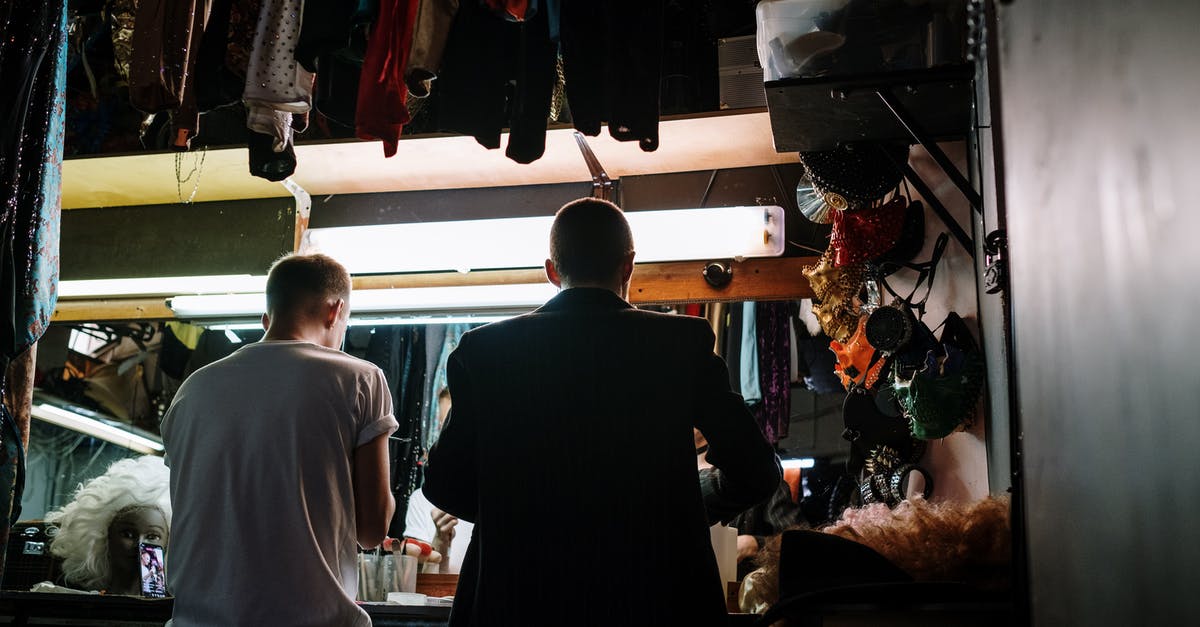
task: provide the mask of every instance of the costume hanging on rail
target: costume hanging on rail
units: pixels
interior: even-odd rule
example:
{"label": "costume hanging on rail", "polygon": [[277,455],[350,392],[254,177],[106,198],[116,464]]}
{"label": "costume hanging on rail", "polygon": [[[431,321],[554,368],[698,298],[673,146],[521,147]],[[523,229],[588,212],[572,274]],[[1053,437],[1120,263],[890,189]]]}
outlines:
{"label": "costume hanging on rail", "polygon": [[66,2],[9,3],[0,13],[0,75],[4,76],[5,88],[0,91],[0,307],[5,315],[0,330],[0,377],[10,360],[33,345],[47,329],[57,298],[61,196],[61,170],[65,122],[66,50]]}
{"label": "costume hanging on rail", "polygon": [[773,444],[787,436],[790,417],[790,352],[790,319],[791,303],[779,301],[759,302],[755,310],[759,384],[762,400],[755,413],[766,439]]}
{"label": "costume hanging on rail", "polygon": [[459,0],[414,0],[416,4],[416,11],[414,15],[411,44],[408,53],[408,61],[404,69],[404,80],[411,95],[420,98],[430,95],[431,84],[440,71],[442,64],[449,34],[459,8]]}
{"label": "costume hanging on rail", "polygon": [[608,122],[611,136],[621,141],[637,141],[644,151],[657,149],[664,6],[664,0],[611,0],[604,2],[563,2],[561,8],[561,39],[567,98],[575,128],[586,135],[598,136],[602,122]]}
{"label": "costume hanging on rail", "polygon": [[385,158],[395,155],[402,128],[410,119],[407,107],[408,92],[403,80],[403,73],[413,36],[413,24],[417,8],[417,0],[381,0],[378,18],[372,26],[359,82],[355,121],[356,133],[360,139],[382,139]]}
{"label": "costume hanging on rail", "polygon": [[486,7],[474,2],[467,2],[460,5],[449,35],[436,91],[437,105],[437,125],[443,130],[471,135],[486,148],[499,148],[502,129],[511,130],[505,155],[520,163],[529,163],[541,157],[545,149],[545,136],[556,72],[557,45],[550,39],[547,11],[535,11],[527,21],[515,22],[499,17]]}
{"label": "costume hanging on rail", "polygon": [[[364,357],[384,372],[393,401],[393,412],[400,426],[389,440],[389,456],[392,461],[391,489],[396,500],[398,513],[406,511],[409,496],[417,486],[417,468],[424,451],[421,445],[422,433],[423,388],[426,380],[425,326],[404,325],[380,328],[372,334]],[[388,536],[403,537],[405,518],[402,514],[393,518],[389,525]]]}
{"label": "costume hanging on rail", "polygon": [[61,198],[61,170],[65,129],[65,100],[67,53],[67,0],[44,0],[35,2],[8,2],[0,5],[0,76],[4,76],[4,89],[0,91],[0,308],[4,317],[0,324],[0,388],[6,388],[5,405],[0,407],[0,519],[0,569],[3,569],[9,530],[19,513],[24,464],[20,432],[28,429],[29,415],[11,415],[25,412],[32,393],[32,377],[20,376],[19,380],[5,381],[12,359],[23,360],[22,373],[31,371],[34,347],[47,328],[57,300]]}
{"label": "costume hanging on rail", "polygon": [[133,34],[129,78],[130,99],[133,106],[146,113],[173,111],[175,132],[173,142],[174,148],[186,150],[197,131],[199,119],[195,90],[195,69],[202,40],[211,10],[212,0],[142,0],[138,3]]}
{"label": "costume hanging on rail", "polygon": [[247,126],[253,133],[249,145],[251,174],[273,181],[283,180],[294,172],[293,130],[303,132],[307,126],[312,97],[313,75],[296,61],[295,52],[300,30],[303,5],[303,0],[264,0],[259,13],[252,50],[249,57],[243,100],[247,109]]}

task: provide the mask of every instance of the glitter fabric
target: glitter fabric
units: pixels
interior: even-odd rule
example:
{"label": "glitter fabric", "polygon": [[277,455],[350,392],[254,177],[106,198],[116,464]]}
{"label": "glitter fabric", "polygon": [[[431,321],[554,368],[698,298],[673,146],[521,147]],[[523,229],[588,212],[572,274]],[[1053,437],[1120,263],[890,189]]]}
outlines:
{"label": "glitter fabric", "polygon": [[107,12],[109,17],[115,67],[122,80],[129,82],[130,66],[132,55],[132,44],[136,13],[136,0],[108,0],[107,5]]}
{"label": "glitter fabric", "polygon": [[824,332],[832,339],[844,342],[853,334],[858,323],[859,311],[855,300],[865,281],[866,265],[861,263],[838,267],[833,264],[831,248],[825,252],[816,265],[803,267],[802,272],[808,279],[816,297],[814,301],[813,310]]}
{"label": "glitter fabric", "polygon": [[907,204],[903,198],[898,197],[882,205],[855,210],[833,210],[833,224],[830,247],[833,252],[833,264],[839,267],[865,262],[881,256],[893,247],[899,239],[904,223]]}
{"label": "glitter fabric", "polygon": [[272,149],[277,153],[285,151],[292,142],[293,129],[296,125],[292,114],[306,114],[311,108],[314,75],[303,68],[295,59],[295,51],[301,26],[303,0],[264,0],[261,6],[252,49],[249,57],[243,99],[247,108],[247,125],[252,131],[273,137]]}
{"label": "glitter fabric", "polygon": [[755,416],[765,436],[770,443],[775,444],[788,434],[790,410],[790,360],[791,344],[789,331],[790,321],[790,303],[778,301],[759,302],[755,308],[757,353],[759,364],[759,381],[763,401],[756,407]]}
{"label": "glitter fabric", "polygon": [[0,91],[0,257],[0,300],[5,318],[0,330],[0,374],[5,371],[9,360],[32,346],[44,333],[56,303],[59,260],[59,235],[61,200],[61,167],[65,126],[66,46],[66,0],[50,2],[18,2],[0,9],[0,75],[5,76],[6,89]]}

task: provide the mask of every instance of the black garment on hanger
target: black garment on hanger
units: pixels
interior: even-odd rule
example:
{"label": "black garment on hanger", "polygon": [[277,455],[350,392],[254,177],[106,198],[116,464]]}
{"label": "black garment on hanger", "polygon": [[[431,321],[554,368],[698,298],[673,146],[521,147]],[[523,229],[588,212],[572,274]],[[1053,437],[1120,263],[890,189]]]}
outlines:
{"label": "black garment on hanger", "polygon": [[556,45],[550,40],[547,12],[539,10],[531,20],[519,23],[506,21],[475,2],[462,2],[448,37],[442,68],[433,91],[436,102],[436,124],[441,130],[472,135],[482,145],[490,149],[499,148],[501,131],[506,127],[511,131],[505,155],[519,163],[531,163],[543,155],[552,92],[556,79]]}
{"label": "black garment on hanger", "polygon": [[294,173],[296,166],[296,158],[293,144],[289,141],[284,151],[276,153],[273,149],[275,137],[252,131],[248,131],[249,170],[252,175],[274,182],[282,181]]}
{"label": "black garment on hanger", "polygon": [[561,38],[567,99],[576,129],[587,135],[599,135],[601,123],[608,121],[611,136],[620,141],[638,141],[644,151],[657,149],[662,55],[664,0],[611,0],[603,2],[563,2],[561,17]]}
{"label": "black garment on hanger", "polygon": [[347,47],[350,41],[352,21],[359,3],[345,0],[304,0],[302,24],[294,54],[295,59],[309,72],[318,73],[318,57],[326,53]]}
{"label": "black garment on hanger", "polygon": [[399,429],[389,440],[389,455],[391,462],[391,489],[396,502],[396,513],[389,525],[388,536],[399,538],[403,536],[408,499],[418,483],[419,461],[423,453],[421,445],[421,419],[423,414],[426,371],[425,327],[417,324],[377,328],[368,345],[365,358],[382,369],[393,397],[393,412],[399,424]]}

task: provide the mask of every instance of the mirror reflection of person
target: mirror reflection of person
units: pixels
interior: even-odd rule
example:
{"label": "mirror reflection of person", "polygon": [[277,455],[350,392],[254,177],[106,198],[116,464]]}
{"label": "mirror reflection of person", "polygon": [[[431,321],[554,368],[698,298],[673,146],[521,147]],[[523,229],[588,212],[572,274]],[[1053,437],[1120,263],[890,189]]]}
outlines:
{"label": "mirror reflection of person", "polygon": [[[438,565],[429,567],[436,572],[444,574],[456,574],[460,572],[462,562],[473,533],[473,524],[458,518],[436,507],[425,498],[422,490],[419,488],[410,495],[406,513],[405,536],[430,544],[432,548],[443,556]],[[438,416],[439,426],[443,424],[451,406],[451,400],[448,388],[443,387],[438,394]]]}
{"label": "mirror reflection of person", "polygon": [[731,391],[726,363],[713,352],[714,334],[706,319],[639,310],[628,301],[635,254],[633,237],[623,212],[611,202],[588,198],[570,202],[557,212],[550,230],[546,275],[561,291],[536,311],[467,331],[447,361],[447,378],[454,403],[425,469],[424,495],[436,506],[475,525],[458,583],[449,625],[726,625],[726,602],[710,538],[708,516],[689,435],[698,426],[710,441],[709,461],[718,469],[713,493],[743,509],[768,497],[781,478],[775,457],[740,395]]}
{"label": "mirror reflection of person", "polygon": [[83,484],[68,505],[46,514],[46,521],[60,528],[50,547],[51,553],[63,559],[64,580],[68,586],[120,595],[141,595],[141,574],[139,566],[139,543],[167,546],[172,512],[169,497],[169,472],[160,457],[146,456],[116,462],[103,474]]}

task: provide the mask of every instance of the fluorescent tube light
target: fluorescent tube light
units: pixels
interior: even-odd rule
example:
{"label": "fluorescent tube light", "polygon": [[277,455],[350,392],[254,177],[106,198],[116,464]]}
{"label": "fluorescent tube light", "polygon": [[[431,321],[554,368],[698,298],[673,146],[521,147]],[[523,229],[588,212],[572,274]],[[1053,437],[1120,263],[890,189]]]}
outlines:
{"label": "fluorescent tube light", "polygon": [[[305,233],[302,251],[325,253],[341,262],[353,274],[391,273],[540,267],[548,256],[549,233],[553,216],[357,226],[308,229]],[[625,214],[633,234],[638,262],[652,262],[780,256],[785,246],[783,209],[777,205],[697,209],[629,212]]]}
{"label": "fluorescent tube light", "polygon": [[[509,319],[513,315],[427,315],[362,317],[352,314],[349,326],[382,326],[405,325],[450,324],[484,324]],[[261,323],[235,323],[211,325],[206,328],[212,330],[230,332],[249,330],[263,331]]]}
{"label": "fluorescent tube light", "polygon": [[[557,288],[548,283],[523,284],[431,287],[360,290],[352,293],[350,303],[352,313],[431,312],[485,310],[510,310],[531,309],[543,304],[557,293]],[[224,294],[193,296],[178,296],[168,300],[168,305],[179,317],[259,316],[266,311],[265,293],[248,294]]]}
{"label": "fluorescent tube light", "polygon": [[815,464],[815,458],[796,458],[794,459],[785,459],[781,460],[781,465],[783,469],[790,469],[794,468],[805,469],[813,468]]}
{"label": "fluorescent tube light", "polygon": [[107,423],[100,420],[44,403],[40,403],[32,407],[32,416],[45,422],[101,439],[144,454],[161,454],[164,450],[162,443]]}
{"label": "fluorescent tube light", "polygon": [[447,316],[396,316],[372,318],[356,318],[352,316],[348,326],[381,326],[404,325],[451,324],[483,324],[510,319],[513,315],[451,315]]}
{"label": "fluorescent tube light", "polygon": [[262,292],[265,288],[266,276],[253,276],[247,275],[221,275],[79,280],[60,281],[58,294],[59,298],[120,297],[195,294],[252,292]]}

